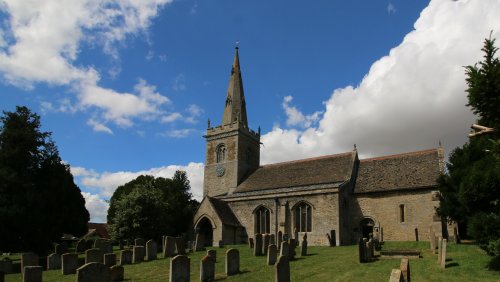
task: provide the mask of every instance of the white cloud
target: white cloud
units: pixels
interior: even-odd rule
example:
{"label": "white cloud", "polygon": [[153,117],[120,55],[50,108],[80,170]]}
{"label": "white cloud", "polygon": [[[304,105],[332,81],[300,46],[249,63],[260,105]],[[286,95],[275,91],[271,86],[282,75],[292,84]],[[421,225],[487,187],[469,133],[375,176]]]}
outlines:
{"label": "white cloud", "polygon": [[294,126],[309,127],[316,124],[319,120],[322,113],[323,112],[317,111],[310,115],[305,115],[299,110],[295,107],[290,105],[293,99],[293,96],[285,96],[283,100],[282,106],[287,116],[287,120],[286,122],[288,126]]}
{"label": "white cloud", "polygon": [[186,90],[185,79],[185,78],[184,74],[181,73],[176,76],[172,83],[172,90],[178,92]]}
{"label": "white cloud", "polygon": [[182,114],[178,113],[179,112],[174,112],[162,117],[161,120],[162,123],[171,123],[182,118]]}
{"label": "white cloud", "polygon": [[107,213],[109,206],[109,204],[98,195],[89,193],[87,192],[83,192],[81,193],[85,200],[85,206],[88,211],[89,211],[90,215],[90,222],[95,222],[100,223],[107,222]]}
{"label": "white cloud", "polygon": [[396,13],[397,9],[396,11],[396,8],[393,3],[389,2],[387,8],[387,10],[388,14],[392,14]]}
{"label": "white cloud", "polygon": [[98,175],[94,170],[89,170],[85,168],[81,167],[78,167],[70,166],[70,170],[72,175],[75,177],[90,177],[88,176],[94,177]]}
{"label": "white cloud", "polygon": [[102,124],[97,121],[93,119],[89,119],[87,122],[88,125],[92,126],[93,130],[97,132],[102,132],[110,134],[113,134],[113,131],[109,128],[103,124]]}
{"label": "white cloud", "polygon": [[176,130],[170,130],[160,135],[162,135],[166,137],[177,138],[184,138],[195,132],[198,132],[194,129],[180,129]]}
{"label": "white cloud", "polygon": [[[397,153],[434,147],[438,146],[438,140],[442,140],[446,149],[450,150],[466,141],[468,127],[475,119],[469,108],[464,106],[467,102],[465,90],[466,86],[463,66],[473,64],[483,58],[481,50],[484,40],[493,29],[493,38],[500,38],[500,4],[498,0],[473,1],[453,1],[433,0],[421,14],[414,26],[415,30],[406,35],[402,43],[372,65],[369,71],[358,86],[349,86],[335,90],[325,105],[324,113],[317,126],[301,130],[276,127],[270,132],[262,136],[263,147],[261,157],[263,164],[351,150],[356,143],[362,157]],[[305,115],[297,111],[286,112],[291,125],[302,122]],[[286,98],[284,102],[287,106],[291,98]]]}
{"label": "white cloud", "polygon": [[200,106],[193,104],[192,104],[185,110],[187,111],[189,115],[185,120],[186,122],[191,123],[196,123],[198,122],[197,118],[204,113],[204,111]]}

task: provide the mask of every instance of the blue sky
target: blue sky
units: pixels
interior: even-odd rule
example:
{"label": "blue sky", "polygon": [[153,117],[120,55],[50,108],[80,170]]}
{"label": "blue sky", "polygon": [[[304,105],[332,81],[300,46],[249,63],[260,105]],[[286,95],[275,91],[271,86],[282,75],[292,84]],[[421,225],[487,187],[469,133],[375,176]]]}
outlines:
{"label": "blue sky", "polygon": [[366,157],[432,148],[441,140],[448,151],[464,143],[468,127],[475,119],[466,106],[464,66],[480,60],[482,43],[493,29],[493,37],[500,38],[500,1],[443,0],[427,1],[315,1],[313,5],[300,1],[220,1],[166,0],[120,1],[116,0],[34,1],[0,0],[2,23],[0,27],[0,110],[13,111],[16,105],[26,105],[42,116],[43,129],[52,132],[62,158],[71,165],[76,180],[82,190],[93,221],[105,221],[106,201],[116,187],[143,173],[170,177],[177,168],[187,170],[196,198],[201,196],[205,143],[202,137],[209,117],[213,124],[220,124],[235,44],[238,40],[250,128],[262,128],[262,163],[269,163],[348,151],[356,142],[361,157]]}

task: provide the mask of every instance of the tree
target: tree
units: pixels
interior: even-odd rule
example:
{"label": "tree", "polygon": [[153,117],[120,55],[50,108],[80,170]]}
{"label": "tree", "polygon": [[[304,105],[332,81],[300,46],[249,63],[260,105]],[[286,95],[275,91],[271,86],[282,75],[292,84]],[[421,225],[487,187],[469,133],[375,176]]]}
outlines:
{"label": "tree", "polygon": [[451,218],[463,226],[467,226],[467,234],[492,255],[500,258],[500,150],[498,134],[500,127],[500,60],[494,55],[499,48],[495,48],[495,39],[486,39],[482,50],[485,54],[484,60],[473,66],[466,66],[468,101],[468,105],[478,117],[478,123],[485,126],[492,127],[495,131],[491,134],[479,135],[471,138],[463,147],[454,149],[450,155],[447,167],[448,173],[438,179],[441,197],[440,205],[438,211],[440,215]]}
{"label": "tree", "polygon": [[44,254],[51,246],[52,242],[59,240],[64,233],[70,233],[78,237],[86,233],[89,214],[85,207],[85,202],[79,188],[75,184],[68,165],[63,163],[56,146],[51,139],[51,133],[41,131],[40,117],[25,107],[17,107],[15,112],[4,112],[0,120],[1,124],[0,131],[0,225],[3,229],[0,233],[0,250],[12,252],[21,251],[33,251]]}
{"label": "tree", "polygon": [[154,239],[159,240],[162,235],[180,235],[188,231],[192,217],[199,203],[192,199],[192,195],[189,193],[190,187],[189,181],[185,172],[177,170],[172,179],[142,175],[131,181],[117,188],[110,200],[110,205],[107,218],[113,239],[118,240],[133,240],[137,238]]}

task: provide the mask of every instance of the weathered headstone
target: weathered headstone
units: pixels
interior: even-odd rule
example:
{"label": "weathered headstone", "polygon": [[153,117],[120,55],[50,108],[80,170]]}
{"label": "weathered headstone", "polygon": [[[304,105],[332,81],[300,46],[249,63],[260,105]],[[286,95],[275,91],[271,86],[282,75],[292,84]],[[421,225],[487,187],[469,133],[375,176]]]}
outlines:
{"label": "weathered headstone", "polygon": [[175,250],[178,256],[179,255],[185,255],[186,253],[185,249],[184,238],[182,237],[176,237],[175,240]]}
{"label": "weathered headstone", "polygon": [[440,264],[441,264],[442,254],[442,238],[440,235],[438,238],[438,250],[437,263]]}
{"label": "weathered headstone", "polygon": [[456,244],[460,244],[460,238],[459,236],[457,227],[454,227],[453,229],[454,235],[454,239]]}
{"label": "weathered headstone", "polygon": [[290,282],[290,268],[289,261],[287,256],[280,256],[277,261],[275,265],[275,281],[278,282]]}
{"label": "weathered headstone", "polygon": [[47,268],[48,270],[59,269],[61,268],[61,255],[56,253],[54,253],[47,256]]}
{"label": "weathered headstone", "polygon": [[268,246],[267,261],[267,265],[274,265],[276,262],[277,258],[277,254],[278,250],[277,251],[277,246],[273,244],[272,244]]}
{"label": "weathered headstone", "polygon": [[60,244],[56,244],[54,248],[56,250],[53,252],[59,255],[61,255],[68,252],[68,247],[66,243],[64,242]]}
{"label": "weathered headstone", "polygon": [[176,256],[170,260],[170,266],[169,281],[172,282],[183,282],[190,281],[190,260],[187,256],[183,255],[178,255]]}
{"label": "weathered headstone", "polygon": [[29,252],[27,253],[23,253],[21,256],[21,270],[24,274],[24,268],[28,266],[38,266],[39,262],[39,258],[37,254]]}
{"label": "weathered headstone", "polygon": [[371,261],[372,259],[369,243],[366,239],[364,239],[365,245],[365,257],[367,261]]}
{"label": "weathered headstone", "polygon": [[401,270],[397,269],[392,269],[392,270],[389,282],[404,282],[402,272],[401,274]]}
{"label": "weathered headstone", "polygon": [[11,260],[7,258],[3,258],[5,259],[0,260],[0,272],[3,272],[5,274],[9,274],[13,272],[12,269],[12,260]]}
{"label": "weathered headstone", "polygon": [[255,243],[254,248],[254,256],[261,256],[262,254],[262,243],[263,245],[262,238],[262,234],[257,233],[256,235],[255,233],[255,240],[254,238]]}
{"label": "weathered headstone", "polygon": [[239,273],[240,269],[240,262],[239,251],[236,249],[230,249],[226,251],[225,264],[225,271],[227,276],[233,275]]}
{"label": "weathered headstone", "polygon": [[200,281],[203,282],[214,281],[215,279],[215,262],[212,257],[211,257],[207,255],[201,259],[200,266]]}
{"label": "weathered headstone", "polygon": [[171,257],[175,256],[176,242],[176,238],[171,236],[166,236],[165,239],[165,244],[163,247],[163,254],[164,258]]}
{"label": "weathered headstone", "polygon": [[248,242],[249,248],[254,248],[254,239],[252,238],[248,238]]}
{"label": "weathered headstone", "polygon": [[42,266],[25,266],[23,270],[23,282],[42,282],[42,273],[43,269]]}
{"label": "weathered headstone", "polygon": [[132,250],[122,250],[120,253],[120,265],[132,264],[133,260],[132,259],[133,254]]}
{"label": "weathered headstone", "polygon": [[308,246],[307,237],[307,233],[305,233],[305,236],[304,234],[301,246],[301,256],[307,256],[307,250]]}
{"label": "weathered headstone", "polygon": [[442,251],[441,260],[441,267],[444,268],[446,267],[446,261],[447,245],[447,239],[443,239],[442,242],[442,248],[441,253]]}
{"label": "weathered headstone", "polygon": [[419,241],[419,237],[418,228],[416,228],[414,229],[415,233],[415,240],[418,241]]}
{"label": "weathered headstone", "polygon": [[281,243],[283,240],[283,236],[282,231],[278,231],[277,240],[277,247],[279,248],[281,247]]}
{"label": "weathered headstone", "polygon": [[120,265],[113,265],[115,266],[111,266],[110,269],[111,281],[123,281],[124,279],[124,267]]}
{"label": "weathered headstone", "polygon": [[205,239],[203,234],[199,233],[196,235],[195,250],[196,251],[200,251],[204,250],[205,243]]}
{"label": "weathered headstone", "polygon": [[88,263],[77,269],[77,282],[109,282],[111,279],[111,272],[109,268],[102,263],[96,262]]}
{"label": "weathered headstone", "polygon": [[134,245],[137,246],[145,246],[145,240],[141,238],[136,238],[138,239],[135,239]]}
{"label": "weathered headstone", "polygon": [[294,239],[289,239],[289,261],[291,261],[295,259],[296,251],[295,252],[297,245],[297,241]]}
{"label": "weathered headstone", "polygon": [[280,252],[280,256],[286,256],[288,259],[290,251],[289,249],[290,247],[288,242],[287,241],[283,241],[281,244]]}
{"label": "weathered headstone", "polygon": [[330,230],[331,244],[331,246],[335,247],[336,245],[336,230]]}
{"label": "weathered headstone", "polygon": [[103,252],[99,249],[93,248],[95,249],[90,249],[85,252],[85,264],[87,264],[93,262],[103,263],[103,260],[104,256]]}
{"label": "weathered headstone", "polygon": [[134,246],[133,251],[133,257],[132,259],[134,264],[137,263],[144,261],[145,253],[145,247],[143,246]]}
{"label": "weathered headstone", "polygon": [[433,255],[434,253],[435,255],[435,251],[436,245],[435,247],[436,241],[435,234],[432,225],[432,223],[429,228],[429,237],[430,245],[430,249]]}
{"label": "weathered headstone", "polygon": [[216,257],[217,259],[217,251],[215,250],[207,250],[207,254],[205,254],[213,258],[214,262],[218,261],[217,260]]}
{"label": "weathered headstone", "polygon": [[405,282],[410,282],[410,265],[409,260],[408,258],[404,258],[401,260],[400,269],[401,273]]}
{"label": "weathered headstone", "polygon": [[275,234],[270,234],[269,244],[273,244],[275,245],[276,243]]}
{"label": "weathered headstone", "polygon": [[223,240],[219,240],[218,244],[219,248],[224,248],[224,244]]}
{"label": "weathered headstone", "polygon": [[365,245],[363,238],[360,238],[358,242],[358,251],[359,261],[360,263],[364,263],[366,262],[366,258]]}
{"label": "weathered headstone", "polygon": [[100,249],[103,254],[112,252],[112,244],[110,240],[101,238],[99,238],[94,241],[94,249]]}
{"label": "weathered headstone", "polygon": [[117,264],[116,261],[116,254],[114,253],[107,253],[109,254],[104,254],[104,264],[109,267],[113,266]]}
{"label": "weathered headstone", "polygon": [[270,243],[270,235],[268,234],[263,234],[263,255],[267,256],[268,247]]}
{"label": "weathered headstone", "polygon": [[75,274],[78,267],[78,254],[74,253],[66,253],[61,256],[62,260],[62,274],[65,275],[71,274]]}
{"label": "weathered headstone", "polygon": [[[155,260],[157,259],[157,251],[158,253],[157,247],[157,243],[153,240],[148,240],[146,243],[146,256],[148,261]],[[174,243],[174,247],[175,249],[175,245]]]}

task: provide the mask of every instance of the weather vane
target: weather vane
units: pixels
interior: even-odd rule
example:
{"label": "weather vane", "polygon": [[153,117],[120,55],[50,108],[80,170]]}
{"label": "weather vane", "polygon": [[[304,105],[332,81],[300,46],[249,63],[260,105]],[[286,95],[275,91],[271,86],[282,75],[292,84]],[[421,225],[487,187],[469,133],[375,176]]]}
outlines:
{"label": "weather vane", "polygon": [[239,48],[239,44],[240,42],[238,39],[235,43],[236,47],[237,50]]}

